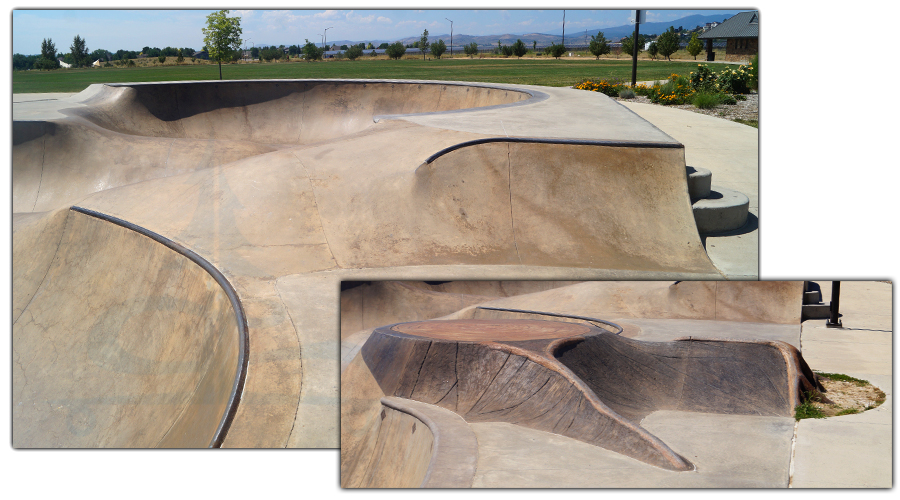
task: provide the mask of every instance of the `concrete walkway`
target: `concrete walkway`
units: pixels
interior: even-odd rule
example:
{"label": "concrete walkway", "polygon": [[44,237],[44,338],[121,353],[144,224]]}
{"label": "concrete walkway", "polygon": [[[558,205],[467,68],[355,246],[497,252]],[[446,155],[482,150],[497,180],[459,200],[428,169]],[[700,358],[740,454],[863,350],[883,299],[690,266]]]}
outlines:
{"label": "concrete walkway", "polygon": [[[795,488],[892,488],[893,395],[892,384],[892,334],[892,284],[867,281],[842,281],[840,307],[843,329],[828,329],[825,325],[826,320],[809,320],[803,323],[801,337],[803,355],[812,369],[823,372],[840,373],[867,380],[884,391],[888,398],[876,409],[857,414],[818,420],[809,419],[800,421],[797,427],[791,486]],[[831,281],[818,281],[822,290],[823,302],[830,302]]]}

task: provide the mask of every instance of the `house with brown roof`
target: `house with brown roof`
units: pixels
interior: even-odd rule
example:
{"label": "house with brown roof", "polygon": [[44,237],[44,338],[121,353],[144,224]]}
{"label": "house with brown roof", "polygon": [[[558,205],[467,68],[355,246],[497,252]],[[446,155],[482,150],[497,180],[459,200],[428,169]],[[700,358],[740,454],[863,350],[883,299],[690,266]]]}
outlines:
{"label": "house with brown roof", "polygon": [[706,41],[707,61],[714,61],[716,56],[713,50],[713,40],[726,40],[726,47],[724,59],[729,61],[740,60],[747,60],[752,56],[758,54],[759,20],[759,11],[751,11],[737,14],[697,37]]}

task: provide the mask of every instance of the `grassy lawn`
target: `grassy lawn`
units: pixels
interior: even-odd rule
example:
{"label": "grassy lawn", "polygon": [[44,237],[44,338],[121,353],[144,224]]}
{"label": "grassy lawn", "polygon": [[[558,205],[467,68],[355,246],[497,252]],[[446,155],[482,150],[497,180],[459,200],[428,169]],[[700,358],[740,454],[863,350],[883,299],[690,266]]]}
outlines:
{"label": "grassy lawn", "polygon": [[[384,60],[331,61],[310,63],[302,62],[222,65],[224,79],[261,79],[344,78],[449,80],[553,86],[571,86],[586,78],[622,79],[631,82],[631,60],[623,58],[616,60],[597,60],[586,58],[556,60],[548,59],[452,59],[423,61],[418,59]],[[125,68],[107,68],[43,71],[13,71],[13,93],[78,92],[95,83],[173,81],[218,79],[218,66],[213,64],[188,64]],[[672,73],[686,74],[696,68],[697,62],[642,61],[638,62],[637,81],[664,80]]]}

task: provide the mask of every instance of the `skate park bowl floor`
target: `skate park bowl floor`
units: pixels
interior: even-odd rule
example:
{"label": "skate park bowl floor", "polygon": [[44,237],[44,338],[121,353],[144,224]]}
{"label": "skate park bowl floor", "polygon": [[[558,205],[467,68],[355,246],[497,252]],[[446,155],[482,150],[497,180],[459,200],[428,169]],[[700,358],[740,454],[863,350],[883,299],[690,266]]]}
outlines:
{"label": "skate park bowl floor", "polygon": [[13,103],[13,444],[18,447],[338,447],[338,309],[340,280],[380,277],[423,279],[519,278],[576,279],[605,278],[718,279],[723,276],[706,254],[694,222],[686,181],[683,144],[603,95],[566,89],[424,81],[290,80],[95,85],[67,99]]}

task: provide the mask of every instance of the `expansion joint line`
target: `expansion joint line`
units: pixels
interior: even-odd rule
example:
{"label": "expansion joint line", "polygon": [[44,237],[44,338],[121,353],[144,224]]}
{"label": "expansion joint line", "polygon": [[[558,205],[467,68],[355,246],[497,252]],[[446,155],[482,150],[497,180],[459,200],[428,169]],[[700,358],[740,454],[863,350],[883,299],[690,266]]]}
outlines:
{"label": "expansion joint line", "polygon": [[507,142],[507,153],[508,175],[508,186],[510,210],[510,217],[514,246],[516,251],[516,255],[520,265],[522,264],[522,261],[517,244],[516,232],[513,211],[513,204],[511,180],[511,144]]}
{"label": "expansion joint line", "polygon": [[298,393],[298,399],[294,416],[290,430],[288,434],[288,440],[283,447],[287,448],[290,443],[291,436],[293,435],[299,413],[300,405],[303,399],[303,391],[305,386],[304,381],[306,377],[302,376],[305,365],[303,357],[303,346],[300,340],[300,335],[292,316],[290,310],[286,305],[278,287],[278,282],[276,278],[273,286],[280,302],[286,313],[296,336],[299,348],[298,360],[300,361],[300,369],[301,373],[300,382],[300,387]]}
{"label": "expansion joint line", "polygon": [[25,305],[20,313],[13,322],[13,326],[18,322],[24,312],[27,311],[34,299],[40,292],[52,268],[54,263],[57,259],[63,238],[64,238],[67,230],[70,218],[67,213],[65,222],[57,243],[57,247],[53,254],[53,257],[48,265],[44,275],[34,294],[29,300],[28,304]]}
{"label": "expansion joint line", "polygon": [[318,205],[316,191],[309,170],[298,156],[294,150],[289,151],[303,168],[306,174],[313,196],[316,213],[321,230],[333,262],[335,267],[340,267],[337,262],[337,260],[331,247],[328,239],[327,232],[322,221],[322,217]]}
{"label": "expansion joint line", "polygon": [[32,211],[33,212],[35,211],[37,202],[39,198],[41,190],[44,167],[45,162],[46,148],[46,133],[42,138],[41,153],[42,151],[41,166],[41,173],[38,187],[36,193]]}

